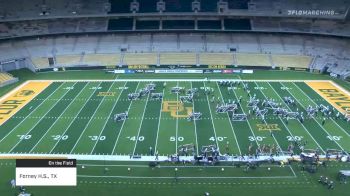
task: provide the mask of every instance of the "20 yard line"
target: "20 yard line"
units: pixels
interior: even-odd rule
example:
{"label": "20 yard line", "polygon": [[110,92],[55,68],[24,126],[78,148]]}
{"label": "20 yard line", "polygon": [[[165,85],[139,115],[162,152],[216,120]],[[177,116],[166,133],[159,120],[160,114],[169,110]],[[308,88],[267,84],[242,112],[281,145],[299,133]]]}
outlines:
{"label": "20 yard line", "polygon": [[[242,155],[241,150],[239,146],[238,142],[233,126],[230,118],[228,113],[226,113],[229,121],[230,123],[231,129],[235,139],[236,143],[237,146],[239,151],[240,155]],[[222,101],[224,102],[223,96],[220,88],[217,82],[215,82],[219,90],[221,98]]]}
{"label": "20 yard line", "polygon": [[[328,136],[331,136],[327,130],[325,130],[323,126],[319,124],[319,123],[313,116],[312,118],[324,131]],[[297,100],[294,96],[288,89],[287,87],[286,89],[289,93],[300,105],[304,110],[306,110],[304,106],[300,103],[301,102]],[[337,141],[333,140],[331,141],[333,141],[344,151],[345,151],[343,147],[340,145],[339,144]],[[284,87],[285,87],[283,83],[280,82],[280,84]],[[298,85],[296,85],[293,83],[296,87]],[[301,90],[300,87],[299,89]]]}
{"label": "20 yard line", "polygon": [[[42,117],[41,119],[40,117],[40,120],[35,123],[33,127],[32,125],[32,129],[31,127],[30,130],[24,135],[28,135],[43,119],[43,116],[44,117],[60,102],[58,101],[53,105],[51,106],[49,110],[47,110],[47,111]],[[13,149],[14,151],[15,147],[19,145],[19,143],[23,140],[20,140],[10,149],[9,154]],[[64,97],[69,91],[70,93],[70,90],[67,90],[60,98],[60,99]],[[74,87],[77,83],[76,81],[73,86]]]}
{"label": "20 yard line", "polygon": [[[79,115],[82,110],[86,105],[89,100],[94,95],[98,88],[102,83],[101,81],[98,86],[95,89],[93,93],[92,92],[88,99],[87,98],[84,104],[80,109],[75,116],[75,117],[69,124],[66,128],[63,134],[61,135],[65,135],[68,130],[75,120],[78,115]],[[53,147],[50,151],[49,154],[53,153],[52,152],[61,140],[62,137],[60,137],[57,141]]]}
{"label": "20 yard line", "polygon": [[59,120],[61,116],[62,116],[75,100],[84,90],[86,87],[87,86],[88,86],[90,82],[88,82],[81,90],[68,105],[55,121],[47,130],[39,140],[32,148],[29,152],[30,154],[42,140],[49,132],[52,128]]}
{"label": "20 yard line", "polygon": [[[314,139],[314,138],[310,133],[306,127],[305,127],[303,123],[300,123],[305,130],[308,134],[318,146],[321,150],[325,153],[325,152],[318,142]],[[268,81],[268,83],[269,85],[278,96],[283,102],[282,98],[272,86]],[[283,104],[291,111],[293,110],[287,105],[289,104]],[[284,123],[282,120],[283,124],[284,124]]]}
{"label": "20 yard line", "polygon": [[[90,153],[91,155],[94,150],[98,142],[100,137],[101,137],[101,135],[103,132],[107,124],[108,120],[106,120],[102,129],[101,130],[97,140],[96,141]],[[112,108],[112,109],[109,114],[108,116],[110,117],[118,102],[120,97],[124,90],[127,83],[128,82],[125,82],[123,88],[123,89],[120,93]],[[113,87],[113,84],[112,85]]]}
{"label": "20 yard line", "polygon": [[[116,140],[111,154],[113,155],[115,150],[120,137],[122,131],[125,123],[126,121],[124,120],[121,127]],[[130,109],[133,102],[133,100],[131,100],[131,101],[128,108],[128,113]],[[138,87],[140,83],[139,81],[137,85],[134,93],[136,93],[138,89]]]}

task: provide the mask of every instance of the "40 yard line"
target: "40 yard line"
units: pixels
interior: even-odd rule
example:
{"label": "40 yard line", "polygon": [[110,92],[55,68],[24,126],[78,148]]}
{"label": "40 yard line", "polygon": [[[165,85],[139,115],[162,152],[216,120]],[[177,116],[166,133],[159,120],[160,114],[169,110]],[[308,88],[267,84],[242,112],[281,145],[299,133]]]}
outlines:
{"label": "40 yard line", "polygon": [[[126,121],[124,120],[121,127],[116,140],[111,154],[113,155],[115,151],[116,147],[120,137],[120,135],[123,129],[124,125]],[[131,101],[128,108],[128,113],[130,109],[133,102],[133,100],[131,100]],[[137,85],[134,93],[136,93],[138,89],[138,87],[140,83],[139,81]]]}
{"label": "40 yard line", "polygon": [[[158,152],[157,147],[158,143],[158,139],[160,126],[161,117],[162,115],[163,105],[162,101],[163,103],[163,100],[161,100],[161,105],[159,117],[157,132],[155,145],[154,150],[155,148],[155,153],[156,153]],[[164,99],[165,91],[165,86],[163,89],[163,97]]]}
{"label": "40 yard line", "polygon": [[[198,147],[198,143],[197,128],[197,124],[195,119],[194,121],[195,133],[196,139],[195,137],[196,141],[196,147],[197,155],[199,155]],[[195,101],[192,101],[193,111],[195,111],[194,102]],[[193,88],[192,83],[193,82],[189,82],[191,83],[191,90]]]}
{"label": "40 yard line", "polygon": [[148,95],[146,101],[146,105],[145,105],[142,117],[142,119],[138,132],[136,139],[136,140],[133,151],[132,155],[136,154],[135,153],[136,147],[137,145],[140,132],[144,119],[145,112],[148,104],[149,96],[151,95]]}
{"label": "40 yard line", "polygon": [[[233,126],[230,118],[228,113],[226,113],[229,121],[230,123],[231,129],[235,139],[236,143],[237,146],[239,151],[240,155],[242,155],[241,150],[239,146],[238,142]],[[219,90],[221,98],[222,101],[224,102],[223,96],[220,88],[217,82],[215,82]]]}

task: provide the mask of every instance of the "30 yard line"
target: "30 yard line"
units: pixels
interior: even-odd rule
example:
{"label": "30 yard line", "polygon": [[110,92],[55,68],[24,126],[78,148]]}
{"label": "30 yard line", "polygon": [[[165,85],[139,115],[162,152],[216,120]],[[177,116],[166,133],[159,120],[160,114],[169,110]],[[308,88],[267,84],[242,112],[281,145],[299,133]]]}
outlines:
{"label": "30 yard line", "polygon": [[[31,127],[30,130],[24,135],[28,135],[39,123],[43,120],[43,118],[39,118],[41,119],[35,123],[33,127],[32,125],[32,129]],[[47,112],[41,117],[44,117],[60,102],[58,101],[53,105],[51,106],[49,110],[47,110]],[[9,154],[13,149],[14,151],[15,147],[23,140],[20,140],[10,149]],[[67,90],[60,98],[60,99],[64,97],[69,91],[70,93],[70,90]],[[76,81],[73,86],[74,87],[77,83]]]}
{"label": "30 yard line", "polygon": [[[249,127],[252,134],[253,134],[254,138],[256,138],[256,136],[252,128],[249,120],[247,119],[246,121]],[[238,101],[238,97],[235,91],[233,90],[235,89],[232,90],[234,94],[237,101]],[[245,114],[244,109],[241,103],[240,106],[244,115],[246,115],[246,112]],[[256,139],[255,140],[255,141],[258,147],[260,147],[260,145]],[[243,86],[243,82],[241,80],[241,82]]]}
{"label": "30 yard line", "polygon": [[[122,131],[125,123],[126,121],[124,120],[121,127],[116,140],[111,154],[113,155],[114,153],[118,142]],[[128,108],[128,113],[130,109],[133,102],[133,100],[131,100],[131,101]],[[140,83],[139,81],[137,85],[134,93],[136,93],[138,89],[138,87]]]}
{"label": "30 yard line", "polygon": [[[271,134],[273,138],[276,143],[276,144],[281,151],[282,155],[284,155],[283,151],[278,142],[271,130],[270,128],[269,131]],[[268,124],[264,118],[263,120],[266,126]],[[256,82],[254,83],[258,86]]]}
{"label": "30 yard line", "polygon": [[[209,109],[210,114],[212,123],[212,125],[214,132],[216,144],[217,148],[219,148],[217,137],[216,131],[214,123],[212,114],[210,104],[208,99],[208,95],[206,93],[206,98]],[[203,82],[204,86],[204,88],[206,87],[205,84],[205,82]]]}
{"label": "30 yard line", "polygon": [[[104,96],[97,107],[89,120],[85,126],[84,129],[80,135],[78,139],[75,143],[73,147],[70,152],[70,154],[72,153],[76,146],[79,142],[81,138],[84,134],[86,130],[91,122],[96,113],[97,112],[104,101],[106,97],[107,96]],[[112,87],[115,83],[116,82],[113,82],[107,91],[108,93]],[[99,136],[96,141],[98,141],[100,137],[100,134]],[[106,119],[105,123],[108,122],[108,119]],[[119,100],[120,95],[119,94],[118,98]],[[117,99],[117,101],[115,103],[118,101]]]}
{"label": "30 yard line", "polygon": [[142,116],[142,120],[140,125],[139,128],[138,133],[136,139],[136,140],[133,151],[132,155],[136,154],[135,153],[136,147],[137,145],[140,132],[144,119],[145,112],[148,104],[149,96],[151,95],[148,95],[146,101],[146,102]]}
{"label": "30 yard line", "polygon": [[32,148],[29,152],[30,154],[42,140],[47,134],[51,129],[57,122],[61,116],[62,116],[75,100],[84,90],[86,87],[87,86],[88,86],[90,82],[88,82],[81,90],[68,105],[55,121],[47,130],[39,140]]}
{"label": "30 yard line", "polygon": [[0,140],[0,143],[6,138],[19,126],[34,112],[39,108],[40,108],[43,103],[45,103],[46,99],[47,99],[53,95],[64,83],[61,84],[44,100],[33,110],[21,121],[9,132]]}
{"label": "30 yard line", "polygon": [[[331,136],[327,130],[325,130],[323,126],[319,124],[319,122],[313,117],[312,117],[317,124],[321,127],[328,136]],[[290,93],[288,94],[291,94],[296,101],[299,102],[300,106],[306,110],[304,106],[300,103],[300,101],[296,99],[292,93],[288,90],[288,88],[285,89]],[[338,144],[340,143],[336,142],[338,141],[332,140],[333,141],[344,151],[345,151],[343,147],[342,149],[342,146]],[[285,87],[283,83],[282,85],[281,81],[280,84],[284,87]],[[296,85],[293,83],[296,87],[298,85]],[[299,90],[301,90],[300,87]]]}
{"label": "30 yard line", "polygon": [[[237,146],[239,151],[240,155],[242,154],[241,151],[240,147],[239,146],[238,142],[233,126],[230,118],[228,113],[226,113],[229,121],[230,123],[231,129],[235,139],[236,143]],[[222,101],[224,102],[223,96],[220,88],[217,82],[215,82],[219,90],[221,98]]]}
{"label": "30 yard line", "polygon": [[[98,142],[100,137],[101,137],[101,135],[103,132],[107,124],[108,120],[106,120],[103,126],[103,127],[100,132],[98,138],[95,143],[90,153],[91,155],[94,150]],[[112,114],[112,113],[118,102],[120,97],[124,90],[127,83],[128,82],[125,82],[123,87],[124,87],[122,91],[120,93],[112,108],[112,109],[109,114],[108,116],[109,118]],[[111,86],[112,86],[115,84],[113,83]],[[85,132],[86,127],[84,130]],[[101,104],[103,101],[100,103]],[[96,110],[95,113],[97,110],[96,108]],[[94,114],[93,117],[95,114],[94,112]]]}
{"label": "30 yard line", "polygon": [[[196,139],[195,137],[196,141],[196,147],[197,155],[199,155],[198,147],[199,149],[198,145],[198,141],[197,130],[196,120],[194,120],[195,133]],[[195,101],[192,101],[193,111],[195,111],[194,102]],[[192,83],[193,82],[189,82],[191,83],[191,90],[193,88]]]}
{"label": "30 yard line", "polygon": [[[313,140],[323,152],[324,154],[325,152],[318,142],[314,139],[314,138],[310,133],[306,127],[305,127],[303,123],[300,123],[304,129]],[[278,96],[283,102],[282,98],[276,91],[268,81],[269,86],[272,88],[272,89]],[[291,111],[293,110],[287,105],[289,104],[283,104]],[[282,121],[285,126],[286,126],[283,121]]]}
{"label": "30 yard line", "polygon": [[[94,95],[98,88],[95,88],[94,92],[92,93],[91,94],[88,99],[87,98],[84,104],[77,113],[75,117],[69,124],[62,135],[66,135],[65,134],[68,130],[71,125],[72,125],[75,120],[75,118],[79,115],[82,110],[86,105],[89,100]],[[61,140],[62,137],[60,137],[57,141],[53,147],[50,151],[49,154],[53,153],[52,152]],[[97,87],[99,87],[102,83],[101,81]]]}

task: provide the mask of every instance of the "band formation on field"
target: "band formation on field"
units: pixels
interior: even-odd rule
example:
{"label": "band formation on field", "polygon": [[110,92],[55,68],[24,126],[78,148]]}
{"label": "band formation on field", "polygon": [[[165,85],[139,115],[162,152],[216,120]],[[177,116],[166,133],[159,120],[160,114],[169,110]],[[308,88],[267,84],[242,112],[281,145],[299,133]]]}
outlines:
{"label": "band formation on field", "polygon": [[180,156],[184,159],[216,159],[232,161],[236,160],[263,159],[273,158],[279,160],[304,156],[320,156],[328,159],[334,156],[346,156],[350,149],[350,94],[331,81],[277,81],[213,80],[159,80],[67,81],[28,81],[1,98],[0,113],[0,147],[2,157],[67,157],[88,160],[166,160]]}

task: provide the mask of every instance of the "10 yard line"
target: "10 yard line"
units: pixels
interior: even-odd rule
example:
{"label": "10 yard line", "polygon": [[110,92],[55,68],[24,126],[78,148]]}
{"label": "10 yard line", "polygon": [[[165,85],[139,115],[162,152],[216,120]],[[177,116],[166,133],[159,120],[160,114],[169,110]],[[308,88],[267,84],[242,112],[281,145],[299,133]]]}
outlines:
{"label": "10 yard line", "polygon": [[[25,135],[28,135],[39,123],[43,120],[43,116],[44,117],[60,102],[58,101],[53,105],[51,106],[49,110],[47,110],[47,111],[40,119],[40,120],[35,123],[32,127]],[[15,147],[19,145],[19,144],[22,140],[21,139],[10,149],[9,154],[13,149],[14,151]],[[69,89],[58,99],[62,99],[69,91],[70,93],[70,89]],[[73,88],[77,83],[76,81],[75,84],[74,83]]]}

